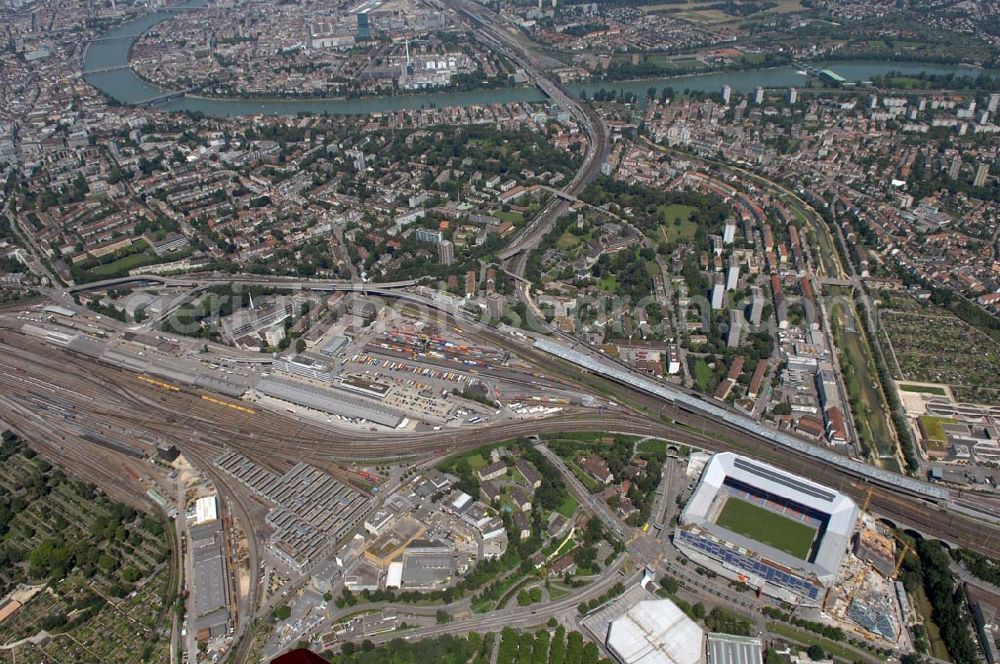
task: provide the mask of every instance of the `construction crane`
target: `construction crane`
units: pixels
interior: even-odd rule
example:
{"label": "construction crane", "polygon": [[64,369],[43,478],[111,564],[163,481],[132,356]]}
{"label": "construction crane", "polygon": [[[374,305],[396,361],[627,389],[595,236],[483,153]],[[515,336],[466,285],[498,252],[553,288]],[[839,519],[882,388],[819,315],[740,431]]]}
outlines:
{"label": "construction crane", "polygon": [[903,549],[894,568],[893,572],[890,578],[897,578],[900,569],[907,555],[912,548],[909,542],[902,539],[897,536],[897,538],[903,545]]}
{"label": "construction crane", "polygon": [[902,551],[897,561],[890,578],[896,578],[907,555],[913,548],[909,541],[900,536],[895,530],[890,530],[892,536],[903,546]]}
{"label": "construction crane", "polygon": [[865,498],[863,504],[861,508],[861,514],[867,513],[868,507],[872,496],[873,490],[869,487],[867,490]]}

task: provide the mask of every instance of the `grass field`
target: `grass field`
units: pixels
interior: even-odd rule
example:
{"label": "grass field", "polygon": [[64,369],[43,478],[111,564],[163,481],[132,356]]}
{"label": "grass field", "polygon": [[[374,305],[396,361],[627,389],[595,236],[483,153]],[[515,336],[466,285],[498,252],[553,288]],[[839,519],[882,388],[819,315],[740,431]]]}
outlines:
{"label": "grass field", "polygon": [[522,213],[515,211],[506,211],[499,210],[491,212],[493,213],[491,214],[502,221],[508,221],[516,226],[524,222],[524,217]]}
{"label": "grass field", "polygon": [[579,246],[582,241],[580,237],[571,232],[567,229],[556,242],[556,248],[561,251],[569,251]]}
{"label": "grass field", "polygon": [[933,609],[922,586],[918,586],[916,590],[912,595],[915,609],[920,616],[924,618],[923,622],[926,632],[928,643],[930,647],[930,654],[934,657],[943,660],[949,660],[949,653],[940,635],[940,629],[936,623],[930,619]]}
{"label": "grass field", "polygon": [[697,224],[691,221],[692,215],[696,210],[693,206],[675,204],[658,206],[658,215],[662,221],[659,230],[654,239],[671,243],[675,242],[690,241],[694,239],[697,231]]}
{"label": "grass field", "polygon": [[773,14],[789,13],[803,11],[799,0],[777,0],[777,7],[746,17],[742,17],[727,13],[719,9],[713,9],[713,4],[694,0],[686,3],[656,3],[642,6],[641,10],[648,13],[654,12],[671,14],[673,17],[687,20],[698,23],[716,23],[739,22],[752,18],[757,18]]}
{"label": "grass field", "polygon": [[730,496],[723,507],[716,521],[717,525],[778,549],[803,560],[807,560],[816,530],[805,524],[775,513],[753,504]]}
{"label": "grass field", "polygon": [[142,253],[137,253],[126,256],[109,263],[93,267],[90,272],[96,275],[103,277],[113,276],[137,267],[156,261],[156,258]]}
{"label": "grass field", "polygon": [[928,438],[935,441],[944,442],[947,440],[945,431],[942,424],[954,422],[949,418],[945,418],[928,415],[920,416],[920,421]]}
{"label": "grass field", "polygon": [[608,274],[601,278],[598,283],[598,287],[605,292],[616,293],[618,289],[618,285],[617,278],[612,274]]}
{"label": "grass field", "polygon": [[700,358],[696,361],[695,368],[695,377],[697,385],[702,392],[706,391],[712,376],[712,369],[704,359]]}
{"label": "grass field", "polygon": [[642,453],[646,453],[661,454],[665,452],[666,444],[663,440],[653,439],[648,439],[637,444],[637,452]]}
{"label": "grass field", "polygon": [[473,471],[477,471],[486,466],[487,462],[485,458],[479,453],[475,453],[467,457],[468,462],[470,467]]}
{"label": "grass field", "polygon": [[[444,472],[452,472],[458,466],[459,462],[464,460],[472,471],[477,471],[486,466],[489,462],[487,457],[493,448],[510,446],[516,442],[516,439],[509,439],[501,442],[488,445],[452,456],[437,465],[438,469]],[[373,460],[372,464],[378,463]]]}
{"label": "grass field", "polygon": [[943,387],[934,386],[918,385],[899,383],[898,386],[900,390],[908,392],[924,393],[942,396],[946,396],[946,392]]}
{"label": "grass field", "polygon": [[[841,354],[840,362],[854,420],[864,448],[880,457],[893,455],[896,451],[893,429],[886,415],[886,409],[869,346],[857,327],[863,324],[854,310],[846,311],[844,303],[836,303],[831,308],[835,343]],[[852,316],[855,320],[855,330],[848,329],[848,321]]]}
{"label": "grass field", "polygon": [[928,415],[924,415],[919,418],[920,426],[927,437],[923,444],[931,451],[942,452],[947,449],[947,436],[943,427],[944,424],[949,424],[955,421],[950,418],[945,418]]}
{"label": "grass field", "polygon": [[557,512],[561,514],[568,519],[571,518],[577,507],[578,503],[576,499],[571,494],[567,494],[566,498],[562,502],[557,509]]}
{"label": "grass field", "polygon": [[[642,53],[640,61],[644,63],[651,63],[666,70],[676,69],[681,66],[685,71],[693,69],[702,69],[707,67],[706,63],[698,59],[696,55],[692,54],[684,54],[672,55],[664,53]],[[633,58],[633,54],[629,53],[617,53],[612,56],[612,63],[631,62]]]}

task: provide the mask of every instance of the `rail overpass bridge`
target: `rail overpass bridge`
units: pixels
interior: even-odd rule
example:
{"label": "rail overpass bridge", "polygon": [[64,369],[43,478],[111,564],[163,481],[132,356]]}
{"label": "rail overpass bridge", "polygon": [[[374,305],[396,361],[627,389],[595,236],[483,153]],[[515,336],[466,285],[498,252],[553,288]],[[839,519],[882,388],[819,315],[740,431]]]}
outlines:
{"label": "rail overpass bridge", "polygon": [[313,290],[336,290],[361,292],[384,289],[398,289],[417,285],[417,280],[404,280],[389,282],[354,282],[342,280],[330,280],[256,277],[243,275],[226,275],[165,277],[154,275],[137,275],[102,280],[79,285],[67,289],[66,293],[72,294],[128,287],[138,288],[147,287],[187,287],[208,286],[228,283],[286,289]]}

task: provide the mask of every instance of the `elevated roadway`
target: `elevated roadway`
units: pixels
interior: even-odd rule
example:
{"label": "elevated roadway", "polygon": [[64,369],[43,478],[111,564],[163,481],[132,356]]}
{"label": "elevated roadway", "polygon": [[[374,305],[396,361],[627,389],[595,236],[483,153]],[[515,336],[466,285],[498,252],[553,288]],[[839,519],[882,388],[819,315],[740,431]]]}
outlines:
{"label": "elevated roadway", "polygon": [[321,287],[330,290],[340,290],[362,292],[373,289],[392,289],[409,287],[417,285],[416,280],[404,280],[389,282],[355,282],[342,280],[303,279],[280,277],[260,277],[245,275],[207,274],[192,274],[187,276],[167,277],[152,275],[140,275],[114,278],[77,285],[65,290],[70,294],[97,291],[127,286],[136,287],[156,286],[175,287],[211,286],[229,283],[253,286],[294,289],[313,289]]}
{"label": "elevated roadway", "polygon": [[[571,180],[498,255],[504,263],[523,253],[527,253],[538,244],[554,223],[570,206],[575,199],[597,175],[608,154],[608,139],[606,126],[594,109],[582,103],[567,92],[542,64],[549,60],[537,53],[532,42],[515,27],[508,24],[501,16],[484,6],[467,0],[444,0],[446,5],[467,18],[478,30],[475,35],[492,48],[512,60],[527,73],[531,81],[555,104],[567,110],[583,129],[588,139],[588,146],[581,166]],[[514,262],[512,272],[523,276],[524,260]]]}

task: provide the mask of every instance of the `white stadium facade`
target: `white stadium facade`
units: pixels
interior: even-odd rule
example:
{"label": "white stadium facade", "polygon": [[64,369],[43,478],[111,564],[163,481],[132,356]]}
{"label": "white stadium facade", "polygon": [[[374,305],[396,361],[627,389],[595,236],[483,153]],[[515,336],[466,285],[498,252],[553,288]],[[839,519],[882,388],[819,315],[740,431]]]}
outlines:
{"label": "white stadium facade", "polygon": [[[698,484],[681,515],[673,540],[678,549],[692,560],[728,578],[741,581],[769,595],[797,604],[819,605],[837,576],[844,557],[848,551],[859,514],[859,508],[852,499],[836,491],[758,461],[727,452],[714,455],[704,469]],[[734,498],[781,517],[803,523],[803,532],[815,532],[806,552],[800,556],[750,537],[754,524],[742,524],[741,534],[716,522],[729,500]],[[758,517],[771,518],[758,512]]]}

